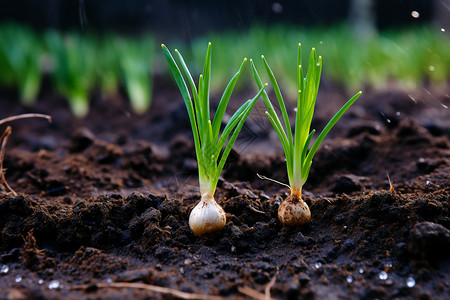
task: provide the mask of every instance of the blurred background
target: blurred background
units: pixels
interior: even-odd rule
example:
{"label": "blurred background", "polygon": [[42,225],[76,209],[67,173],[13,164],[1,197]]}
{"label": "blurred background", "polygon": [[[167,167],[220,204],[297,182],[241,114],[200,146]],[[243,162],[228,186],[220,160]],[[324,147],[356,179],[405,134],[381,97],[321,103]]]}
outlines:
{"label": "blurred background", "polygon": [[[397,88],[412,90],[422,87],[447,88],[450,70],[450,0],[377,0],[257,1],[127,0],[22,0],[8,1],[0,0],[0,90],[16,91],[18,99],[25,105],[33,105],[43,92],[43,82],[49,81],[49,89],[66,99],[75,115],[82,117],[87,114],[92,93],[96,92],[107,98],[117,97],[121,90],[137,113],[144,113],[150,108],[152,99],[158,91],[153,88],[155,80],[170,80],[159,45],[164,42],[170,49],[179,48],[195,75],[201,70],[208,40],[213,44],[213,60],[212,91],[219,94],[245,57],[254,58],[258,66],[260,54],[264,54],[282,86],[288,91],[288,97],[295,96],[295,64],[297,45],[300,41],[306,54],[313,46],[324,59],[323,79],[325,86],[352,92],[363,89],[383,90]],[[252,76],[246,76],[240,86],[251,84]],[[308,55],[303,55],[305,65]]]}

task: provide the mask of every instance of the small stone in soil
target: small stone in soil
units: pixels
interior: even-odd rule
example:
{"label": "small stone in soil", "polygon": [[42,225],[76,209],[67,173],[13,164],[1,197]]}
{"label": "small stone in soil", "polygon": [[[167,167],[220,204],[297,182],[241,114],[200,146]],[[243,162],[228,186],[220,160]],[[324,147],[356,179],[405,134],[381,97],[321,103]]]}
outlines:
{"label": "small stone in soil", "polygon": [[441,258],[446,258],[450,257],[450,230],[439,224],[431,222],[421,222],[416,224],[410,233],[410,239],[408,247],[408,250],[415,255],[424,257],[430,260],[435,260]]}
{"label": "small stone in soil", "polygon": [[95,139],[95,135],[87,128],[83,127],[84,128],[80,128],[76,129],[71,138],[71,142],[69,148],[71,152],[81,152],[83,151],[91,145]]}
{"label": "small stone in soil", "polygon": [[344,175],[340,177],[339,178],[336,183],[332,190],[335,193],[350,193],[352,192],[361,190],[362,186],[362,182],[366,179],[364,177],[360,177],[355,175],[350,174],[348,175]]}
{"label": "small stone in soil", "polygon": [[299,277],[299,281],[303,286],[306,285],[309,281],[310,283],[310,278],[307,274],[302,273],[302,275],[301,273]]}
{"label": "small stone in soil", "polygon": [[293,243],[294,241],[294,245],[303,246],[305,246],[309,244],[308,239],[300,232],[298,232],[295,237]]}

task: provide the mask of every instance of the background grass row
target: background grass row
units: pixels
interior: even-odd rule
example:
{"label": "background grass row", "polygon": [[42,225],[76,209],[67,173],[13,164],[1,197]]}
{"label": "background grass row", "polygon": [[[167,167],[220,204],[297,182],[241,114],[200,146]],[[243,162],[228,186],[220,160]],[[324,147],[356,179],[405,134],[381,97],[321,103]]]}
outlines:
{"label": "background grass row", "polygon": [[[355,38],[350,28],[344,24],[333,28],[301,28],[283,25],[267,27],[255,25],[248,30],[213,33],[187,41],[161,41],[150,35],[128,37],[115,34],[103,34],[68,32],[62,33],[51,30],[36,32],[26,27],[13,24],[1,24],[0,29],[0,87],[17,89],[19,97],[24,104],[32,105],[38,96],[44,74],[51,78],[52,88],[67,100],[75,115],[82,117],[88,113],[89,99],[93,90],[100,90],[105,97],[113,97],[121,87],[125,90],[133,108],[138,113],[145,113],[151,106],[153,79],[156,74],[170,79],[160,48],[161,42],[165,43],[171,48],[178,48],[183,54],[190,68],[197,76],[202,67],[204,54],[208,40],[212,42],[212,80],[211,89],[213,93],[220,93],[238,67],[244,57],[253,58],[260,67],[260,57],[263,53],[277,76],[280,85],[290,92],[287,96],[297,95],[295,89],[297,44],[301,42],[306,52],[314,46],[324,60],[323,79],[353,92],[367,86],[377,89],[387,89],[389,83],[393,82],[407,89],[414,89],[423,85],[444,85],[448,82],[450,71],[450,39],[445,31],[429,26],[382,32],[372,37]],[[239,86],[253,84],[251,76],[242,76]],[[303,55],[305,64],[309,55]]]}

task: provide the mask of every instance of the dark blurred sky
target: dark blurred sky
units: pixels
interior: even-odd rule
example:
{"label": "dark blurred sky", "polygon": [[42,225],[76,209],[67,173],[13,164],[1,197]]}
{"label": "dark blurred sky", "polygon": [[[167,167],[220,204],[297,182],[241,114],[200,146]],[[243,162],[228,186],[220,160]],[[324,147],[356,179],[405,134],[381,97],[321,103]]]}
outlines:
{"label": "dark blurred sky", "polygon": [[[213,30],[231,28],[245,28],[255,22],[266,24],[270,24],[274,22],[285,22],[302,25],[315,25],[330,26],[344,20],[348,17],[350,0],[337,1],[333,0],[321,0],[273,1],[261,0],[257,1],[245,0],[212,1],[176,0],[40,0],[0,0],[0,21],[17,21],[27,23],[37,28],[55,27],[62,29],[88,29],[113,31],[118,30],[132,31],[151,30],[158,33],[183,36],[188,37]],[[428,21],[432,18],[433,4],[439,0],[374,0],[377,24],[379,28],[404,25]],[[410,16],[413,10],[420,12],[420,20],[415,20]]]}

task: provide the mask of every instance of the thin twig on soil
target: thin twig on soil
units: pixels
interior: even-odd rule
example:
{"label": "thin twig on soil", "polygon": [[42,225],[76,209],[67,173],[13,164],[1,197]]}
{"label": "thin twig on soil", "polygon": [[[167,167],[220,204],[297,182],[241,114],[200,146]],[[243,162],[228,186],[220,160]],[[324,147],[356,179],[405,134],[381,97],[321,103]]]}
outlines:
{"label": "thin twig on soil", "polygon": [[26,114],[22,114],[5,118],[1,120],[0,121],[0,125],[4,124],[5,123],[21,119],[30,118],[42,118],[47,119],[50,123],[52,120],[51,116],[43,114],[35,113],[28,113]]}
{"label": "thin twig on soil", "polygon": [[[142,289],[154,292],[171,295],[178,298],[183,299],[187,299],[210,300],[208,299],[215,300],[223,300],[227,298],[219,296],[208,295],[192,293],[188,293],[184,292],[174,289],[163,287],[142,283],[118,282],[114,282],[109,284],[105,283],[97,283],[95,287],[102,288],[131,288]],[[90,285],[79,285],[71,287],[71,289],[86,289],[92,286]]]}
{"label": "thin twig on soil", "polygon": [[264,214],[266,213],[262,211],[257,209],[251,205],[247,206],[253,211],[257,213]]}
{"label": "thin twig on soil", "polygon": [[387,171],[386,173],[390,187],[389,191],[391,192],[389,193],[395,193],[395,190],[393,186],[389,175]]}
{"label": "thin twig on soil", "polygon": [[[0,151],[0,186],[2,191],[6,193],[10,193],[17,197],[17,194],[9,185],[6,180],[5,175],[5,171],[3,167],[3,163],[6,150],[6,146],[8,139],[12,132],[12,129],[9,125],[1,136],[0,139],[1,146]],[[51,122],[52,120],[50,116],[43,114],[32,113],[23,114],[9,117],[0,120],[0,125],[13,121],[21,119],[30,118],[44,118]]]}
{"label": "thin twig on soil", "polygon": [[10,135],[12,131],[12,127],[8,126],[3,134],[0,138],[1,143],[0,154],[0,186],[3,192],[10,193],[11,193],[15,196],[17,196],[17,194],[9,185],[6,180],[5,176],[5,172],[3,168],[3,164],[6,146],[6,144]]}
{"label": "thin twig on soil", "polygon": [[265,287],[265,292],[264,294],[251,288],[247,287],[238,287],[238,291],[250,297],[252,297],[258,300],[273,300],[272,296],[271,298],[270,290],[273,286],[276,280],[276,277],[278,273],[277,269],[277,273]]}

